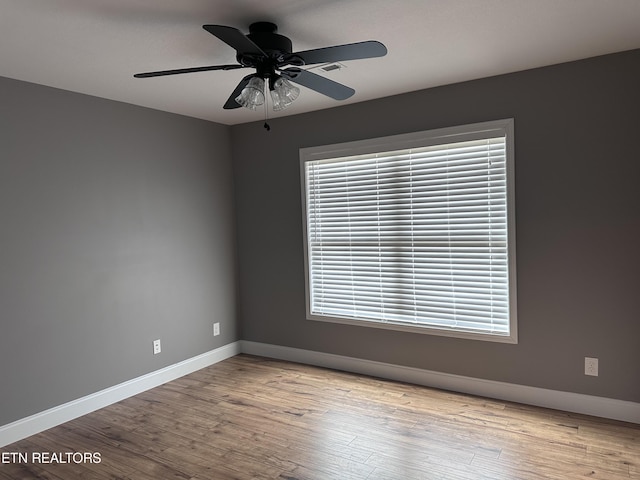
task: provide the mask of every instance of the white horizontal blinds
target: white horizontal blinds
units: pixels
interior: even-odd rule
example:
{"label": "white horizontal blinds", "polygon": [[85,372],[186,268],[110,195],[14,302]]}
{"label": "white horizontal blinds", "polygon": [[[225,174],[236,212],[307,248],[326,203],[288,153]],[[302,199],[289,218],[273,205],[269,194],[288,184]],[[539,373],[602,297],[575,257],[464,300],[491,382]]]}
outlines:
{"label": "white horizontal blinds", "polygon": [[387,152],[305,162],[310,310],[315,315],[415,325],[501,335],[509,335],[508,300],[506,157],[505,137],[492,138]]}

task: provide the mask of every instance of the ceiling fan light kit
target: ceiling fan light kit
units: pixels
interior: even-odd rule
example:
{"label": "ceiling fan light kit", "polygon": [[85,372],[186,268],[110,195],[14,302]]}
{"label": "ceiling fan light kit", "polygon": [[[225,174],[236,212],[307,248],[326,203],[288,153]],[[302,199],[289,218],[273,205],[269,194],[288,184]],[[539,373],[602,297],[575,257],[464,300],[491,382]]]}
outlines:
{"label": "ceiling fan light kit", "polygon": [[265,88],[269,89],[273,109],[278,112],[289,106],[299,97],[300,89],[291,82],[303,86],[336,100],[343,100],[352,96],[356,90],[301,68],[308,65],[321,64],[379,57],[386,55],[388,49],[379,41],[367,41],[321,48],[297,52],[292,52],[292,43],[290,39],[277,33],[277,26],[270,22],[257,22],[251,24],[247,36],[234,27],[218,25],[203,25],[204,29],[236,50],[236,59],[238,64],[197,67],[134,74],[135,78],[146,78],[179,74],[218,70],[232,70],[244,68],[255,68],[255,73],[246,76],[242,79],[224,105],[223,109],[233,109],[243,107],[253,110],[266,102]]}

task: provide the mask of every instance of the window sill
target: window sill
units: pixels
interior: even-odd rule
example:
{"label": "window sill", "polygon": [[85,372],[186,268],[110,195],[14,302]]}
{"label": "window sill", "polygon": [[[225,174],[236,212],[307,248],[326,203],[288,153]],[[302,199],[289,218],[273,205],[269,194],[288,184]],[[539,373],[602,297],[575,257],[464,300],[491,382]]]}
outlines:
{"label": "window sill", "polygon": [[421,326],[391,322],[368,320],[362,320],[349,318],[333,317],[314,315],[307,314],[306,319],[314,321],[333,323],[388,330],[400,331],[417,334],[421,334],[463,339],[484,341],[511,344],[518,344],[517,332],[512,331],[510,335],[482,333],[454,329],[440,328],[428,326]]}

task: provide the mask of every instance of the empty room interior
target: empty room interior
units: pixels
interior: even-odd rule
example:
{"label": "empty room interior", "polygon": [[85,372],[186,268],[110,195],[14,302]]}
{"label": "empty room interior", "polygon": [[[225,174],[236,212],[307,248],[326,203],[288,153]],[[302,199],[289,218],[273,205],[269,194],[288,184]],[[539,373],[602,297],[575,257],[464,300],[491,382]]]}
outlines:
{"label": "empty room interior", "polygon": [[526,479],[640,479],[640,26],[640,3],[635,0],[486,0],[224,1],[0,0],[0,479]]}

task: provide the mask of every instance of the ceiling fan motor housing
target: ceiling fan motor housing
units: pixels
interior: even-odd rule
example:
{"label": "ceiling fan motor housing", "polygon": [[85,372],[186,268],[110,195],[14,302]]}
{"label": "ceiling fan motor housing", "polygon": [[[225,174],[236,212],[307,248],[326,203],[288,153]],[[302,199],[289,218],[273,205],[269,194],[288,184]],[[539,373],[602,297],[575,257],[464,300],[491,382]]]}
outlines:
{"label": "ceiling fan motor housing", "polygon": [[270,88],[273,89],[273,83],[278,76],[275,70],[283,64],[285,55],[290,55],[292,51],[292,43],[290,39],[277,33],[277,25],[270,22],[257,22],[250,25],[247,37],[259,47],[268,57],[238,52],[237,59],[240,64],[256,68],[257,70],[256,75],[261,78],[268,79]]}
{"label": "ceiling fan motor housing", "polygon": [[[246,36],[266,53],[270,59],[276,62],[281,61],[283,56],[292,52],[292,43],[290,39],[277,33],[277,26],[269,22],[257,22],[250,25],[250,33]],[[250,66],[254,66],[258,58],[252,55],[238,53],[238,62],[245,64],[250,61]]]}

